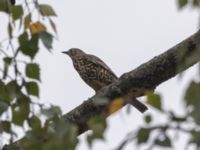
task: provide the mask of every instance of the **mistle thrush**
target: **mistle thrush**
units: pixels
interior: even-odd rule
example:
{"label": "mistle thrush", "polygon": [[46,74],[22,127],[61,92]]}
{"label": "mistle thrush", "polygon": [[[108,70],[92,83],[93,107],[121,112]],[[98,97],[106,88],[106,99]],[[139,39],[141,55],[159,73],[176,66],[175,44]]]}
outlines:
{"label": "mistle thrush", "polygon": [[[88,54],[77,48],[72,48],[65,52],[62,52],[68,55],[72,60],[74,66],[77,71],[82,79],[92,88],[97,92],[99,90],[103,87],[112,83],[119,79],[118,78],[108,66],[99,58],[93,55],[89,54]],[[130,103],[134,106],[141,112],[143,112],[147,110],[147,108],[144,104],[139,101],[135,99]]]}

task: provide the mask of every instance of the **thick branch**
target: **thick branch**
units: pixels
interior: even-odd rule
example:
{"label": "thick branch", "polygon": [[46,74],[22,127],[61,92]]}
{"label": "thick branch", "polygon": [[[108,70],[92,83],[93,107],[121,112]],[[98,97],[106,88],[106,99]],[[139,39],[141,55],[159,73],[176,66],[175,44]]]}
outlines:
{"label": "thick branch", "polygon": [[[191,61],[191,58],[194,55],[200,53],[200,33],[199,31],[182,42],[168,50],[164,53],[160,55],[155,57],[149,61],[143,64],[134,70],[129,72],[122,75],[118,81],[106,87],[101,90],[94,96],[83,103],[68,113],[62,116],[65,120],[76,124],[79,128],[79,132],[82,133],[88,130],[87,125],[87,121],[94,116],[102,114],[107,108],[108,104],[98,105],[98,102],[99,98],[105,98],[111,101],[118,97],[124,96],[130,93],[136,97],[143,95],[146,90],[152,90],[160,84],[175,76],[180,72],[185,70],[200,60],[200,58],[195,58],[197,59]],[[181,68],[178,69],[178,66],[181,66]],[[187,60],[190,59],[190,61]]]}
{"label": "thick branch", "polygon": [[[125,96],[130,94],[135,97],[143,96],[146,90],[152,90],[156,88],[160,84],[175,76],[180,72],[185,70],[196,63],[200,60],[199,56],[200,50],[200,33],[199,31],[193,35],[172,48],[168,50],[164,53],[160,55],[155,57],[149,61],[143,64],[134,70],[124,74],[120,77],[118,81],[102,89],[95,95],[75,108],[71,111],[63,115],[64,121],[73,123],[77,125],[79,129],[79,134],[80,134],[88,130],[87,123],[91,118],[95,116],[102,115],[107,109],[109,104],[105,103],[100,105],[98,100],[107,99],[110,103],[116,98]],[[17,148],[20,140],[11,145]],[[178,66],[181,66],[181,70],[179,69],[177,70]],[[191,57],[196,59],[192,60],[190,59]],[[2,149],[6,149],[7,145]]]}

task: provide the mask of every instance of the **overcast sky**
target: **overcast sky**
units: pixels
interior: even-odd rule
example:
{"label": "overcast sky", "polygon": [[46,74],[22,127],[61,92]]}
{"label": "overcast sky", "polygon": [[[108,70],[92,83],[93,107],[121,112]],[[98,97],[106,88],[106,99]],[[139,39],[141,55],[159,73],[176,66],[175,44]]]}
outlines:
{"label": "overcast sky", "polygon": [[[58,16],[55,20],[57,25],[59,40],[55,41],[54,45],[54,49],[52,54],[44,50],[37,56],[37,60],[41,63],[42,75],[42,82],[41,97],[42,101],[48,102],[60,106],[65,113],[74,108],[93,95],[94,91],[84,83],[74,69],[70,58],[60,52],[73,47],[81,48],[86,52],[96,55],[106,62],[118,76],[135,68],[161,53],[172,47],[198,30],[198,15],[197,11],[187,8],[182,11],[178,10],[175,0],[150,0],[146,1],[136,0],[67,0],[63,1],[59,0],[41,0],[40,3],[48,3],[53,6]],[[117,146],[118,144],[129,131],[135,130],[142,125],[142,121],[143,115],[133,108],[131,114],[127,114],[125,109],[114,114],[108,119],[109,127],[106,133],[106,142],[96,142],[93,147],[94,150],[109,150]],[[157,87],[156,92],[161,93],[164,101],[164,107],[168,110],[172,109],[177,110],[178,114],[182,114],[182,94],[189,80],[196,75],[196,68],[194,67],[187,71],[183,78],[175,78],[168,81]],[[78,150],[87,150],[89,149],[83,141],[79,146]],[[183,137],[183,141],[178,142],[175,148],[179,150],[187,137]],[[164,120],[158,115],[154,119],[154,123],[158,123]],[[150,108],[146,114],[151,113],[158,114],[158,112]],[[130,144],[125,150],[132,150],[134,145]],[[79,137],[84,141],[84,135]]]}

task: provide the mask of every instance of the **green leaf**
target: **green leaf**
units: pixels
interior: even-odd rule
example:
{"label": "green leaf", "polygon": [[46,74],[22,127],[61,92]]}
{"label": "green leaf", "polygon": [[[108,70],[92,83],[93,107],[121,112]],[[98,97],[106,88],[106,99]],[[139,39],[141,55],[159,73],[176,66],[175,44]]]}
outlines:
{"label": "green leaf", "polygon": [[171,146],[171,142],[170,138],[165,135],[162,140],[162,138],[160,138],[156,139],[154,143],[157,145],[164,147],[171,147],[172,145]]}
{"label": "green leaf", "polygon": [[100,116],[97,116],[93,118],[88,121],[88,125],[91,130],[92,128],[92,132],[93,131],[91,135],[88,135],[87,140],[90,146],[93,140],[94,141],[96,139],[104,139],[104,132],[107,126],[107,124],[105,118]]}
{"label": "green leaf", "polygon": [[68,137],[68,140],[66,141],[70,142],[67,144],[73,143],[73,142],[77,137],[78,130],[76,129],[78,129],[76,125],[75,127],[75,125],[65,121],[63,118],[59,118],[55,117],[53,120],[54,124],[53,122],[53,126],[55,130],[58,137],[62,139],[63,138],[66,136]]}
{"label": "green leaf", "polygon": [[29,14],[25,16],[24,21],[24,30],[28,28],[30,26],[31,22],[31,13],[29,13]]}
{"label": "green leaf", "polygon": [[152,121],[152,116],[150,115],[146,115],[144,118],[145,122],[148,124],[150,124]]}
{"label": "green leaf", "polygon": [[[28,131],[30,132],[27,132],[25,137],[21,140],[20,141],[20,148],[22,148],[24,150],[75,150],[75,148],[78,142],[77,133],[77,127],[74,125],[70,124],[62,119],[58,118],[55,117],[54,119],[50,121],[48,120],[44,123],[44,127],[31,130]],[[37,123],[38,125],[38,117],[36,120],[36,125]],[[33,122],[35,122],[35,117],[33,117]],[[33,124],[35,124],[35,123],[33,123],[32,126],[38,126]]]}
{"label": "green leaf", "polygon": [[19,48],[23,54],[28,56],[32,59],[34,58],[37,53],[39,48],[38,47],[39,42],[39,38],[38,34],[33,34],[30,40],[29,40],[27,32],[24,32],[24,33],[20,35],[18,40],[20,44],[20,47]]}
{"label": "green leaf", "polygon": [[7,13],[9,13],[9,6],[8,8],[9,1],[5,0],[0,0],[0,11]]}
{"label": "green leaf", "polygon": [[192,110],[190,114],[194,119],[196,122],[196,123],[200,124],[200,114],[199,116],[200,110],[199,111],[200,105],[200,83],[196,82],[194,82],[192,81],[187,89],[185,96],[185,101],[187,106],[192,106],[193,109]]}
{"label": "green leaf", "polygon": [[156,108],[160,110],[162,110],[161,99],[160,95],[158,94],[156,94],[149,92],[145,95],[147,95],[147,103]]}
{"label": "green leaf", "polygon": [[4,64],[5,63],[8,65],[10,65],[12,61],[12,57],[6,57],[2,60],[4,60]]}
{"label": "green leaf", "polygon": [[13,5],[15,5],[15,0],[10,0],[10,3]]}
{"label": "green leaf", "polygon": [[39,88],[37,83],[32,81],[33,82],[26,82],[25,85],[26,89],[28,94],[31,95],[39,97]]}
{"label": "green leaf", "polygon": [[28,52],[27,51],[29,50],[28,43],[29,41],[28,34],[29,33],[25,32],[21,34],[18,39],[20,46],[19,48],[23,54],[28,55]]}
{"label": "green leaf", "polygon": [[137,134],[137,143],[140,144],[147,142],[149,138],[151,131],[150,129],[146,128],[140,128]]}
{"label": "green leaf", "polygon": [[3,112],[4,113],[6,111],[7,111],[9,105],[4,101],[0,98],[0,114],[1,116]]}
{"label": "green leaf", "polygon": [[[186,68],[191,66],[191,65],[196,63],[196,62],[200,61],[200,55],[199,51],[195,50],[196,48],[196,43],[195,43],[191,41],[189,43],[188,41],[187,48],[184,50],[180,52],[182,53],[179,53],[178,57],[178,61],[177,72],[183,72]],[[188,52],[187,50],[189,49],[190,51]],[[199,3],[198,1],[198,5],[199,7]]]}
{"label": "green leaf", "polygon": [[192,131],[191,134],[192,137],[191,138],[190,143],[193,143],[199,146],[200,146],[200,131]]}
{"label": "green leaf", "polygon": [[23,10],[22,5],[15,5],[17,6],[13,6],[12,9],[12,17],[14,21],[22,17],[23,15]]}
{"label": "green leaf", "polygon": [[200,110],[196,109],[195,109],[193,110],[192,110],[190,114],[192,117],[192,119],[193,117],[195,122],[196,120],[196,123],[200,125],[200,114],[199,116]]}
{"label": "green leaf", "polygon": [[[23,137],[20,141],[20,149],[27,150],[43,150],[42,148],[44,143],[48,142],[46,141],[42,143],[43,140],[41,140],[45,138],[43,137],[46,136],[46,133],[41,131],[42,132],[37,132],[36,130],[32,130],[30,131],[29,131],[25,134],[27,135]],[[13,148],[13,150],[17,149],[15,148]],[[47,139],[46,137],[45,139]]]}
{"label": "green leaf", "polygon": [[2,130],[5,132],[10,133],[11,131],[11,123],[8,121],[1,121],[0,126],[2,125]]}
{"label": "green leaf", "polygon": [[32,60],[38,51],[39,47],[38,44],[39,46],[39,38],[38,34],[34,34],[34,36],[33,34],[28,44],[29,50],[28,52],[27,50],[27,53],[30,57],[31,55]]}
{"label": "green leaf", "polygon": [[40,31],[39,35],[42,42],[47,49],[50,50],[52,49],[53,36],[49,33],[45,31],[41,32]]}
{"label": "green leaf", "polygon": [[20,46],[23,47],[25,46],[29,39],[28,38],[28,34],[29,33],[25,32],[21,34],[18,39]]}
{"label": "green leaf", "polygon": [[30,100],[27,96],[23,95],[21,95],[17,100],[16,105],[13,105],[12,108],[12,122],[17,125],[22,126],[23,126],[24,121],[28,119],[29,114],[30,110],[30,104],[29,106]]}
{"label": "green leaf", "polygon": [[30,127],[34,130],[37,130],[41,128],[41,122],[39,118],[36,116],[34,115],[28,119],[28,123]]}
{"label": "green leaf", "polygon": [[17,97],[21,94],[19,85],[18,84],[16,80],[13,80],[9,82],[6,86],[7,90],[9,94],[9,99],[12,100]]}
{"label": "green leaf", "polygon": [[62,111],[61,111],[60,107],[56,106],[51,106],[50,108],[46,109],[41,109],[41,113],[48,117],[50,119],[56,116],[61,116],[62,115]]}
{"label": "green leaf", "polygon": [[78,142],[77,133],[77,127],[74,125],[68,123],[62,119],[58,118],[57,118],[52,121],[53,125],[49,128],[53,128],[56,130],[52,130],[55,132],[48,132],[46,136],[47,138],[48,136],[47,142],[43,143],[43,147],[42,150],[56,150],[54,149],[63,150],[75,150],[75,148]]}
{"label": "green leaf", "polygon": [[185,5],[186,7],[186,5],[188,2],[188,0],[177,0],[178,2],[178,4],[179,8],[183,8]]}
{"label": "green leaf", "polygon": [[199,93],[200,89],[200,83],[194,82],[192,81],[187,89],[185,96],[185,100],[187,105],[191,105],[195,107],[195,108],[199,108],[200,106],[200,91]]}
{"label": "green leaf", "polygon": [[26,76],[30,78],[35,79],[40,81],[40,70],[39,65],[34,63],[29,63],[31,64],[27,64],[25,72],[26,72]]}
{"label": "green leaf", "polygon": [[23,32],[19,37],[18,39],[19,43],[19,44],[23,46],[23,44],[27,42],[28,40],[28,33],[27,32]]}
{"label": "green leaf", "polygon": [[37,34],[33,34],[30,40],[29,41],[27,32],[25,32],[19,36],[19,38],[20,48],[19,48],[23,54],[28,56],[32,59],[34,58],[38,51],[39,47],[38,48],[39,40],[39,35]]}
{"label": "green leaf", "polygon": [[9,102],[10,101],[9,97],[9,93],[8,92],[5,84],[0,80],[0,99],[2,99],[4,101]]}
{"label": "green leaf", "polygon": [[40,4],[39,7],[41,15],[46,16],[56,16],[56,14],[52,7],[50,5],[44,4]]}

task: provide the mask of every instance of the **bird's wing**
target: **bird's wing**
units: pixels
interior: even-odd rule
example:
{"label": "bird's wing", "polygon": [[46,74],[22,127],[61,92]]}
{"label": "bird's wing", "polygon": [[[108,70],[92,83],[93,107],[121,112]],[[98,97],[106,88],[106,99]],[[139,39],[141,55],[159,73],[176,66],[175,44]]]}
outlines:
{"label": "bird's wing", "polygon": [[102,60],[96,56],[89,54],[87,54],[87,57],[89,61],[93,61],[91,62],[98,65],[100,65],[111,73],[114,77],[118,78],[115,74]]}

